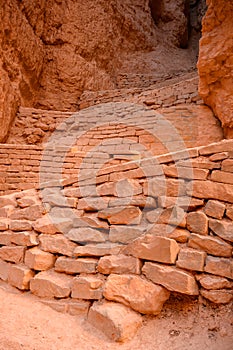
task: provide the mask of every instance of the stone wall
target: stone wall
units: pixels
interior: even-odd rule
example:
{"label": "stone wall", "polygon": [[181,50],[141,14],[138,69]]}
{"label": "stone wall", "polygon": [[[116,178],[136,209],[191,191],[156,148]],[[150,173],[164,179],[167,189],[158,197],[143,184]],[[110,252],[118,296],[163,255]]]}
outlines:
{"label": "stone wall", "polygon": [[[98,171],[93,183],[93,170],[80,180],[69,178],[63,182],[51,181],[41,184],[41,190],[28,190],[0,197],[0,278],[22,291],[30,291],[41,298],[49,305],[60,311],[87,315],[90,322],[101,328],[98,319],[111,319],[111,313],[117,310],[129,315],[133,334],[141,322],[140,314],[158,315],[171,293],[178,293],[194,297],[200,296],[214,303],[223,304],[229,303],[233,298],[233,261],[232,257],[233,243],[232,229],[233,211],[233,142],[225,140],[211,145],[153,157],[116,164],[106,164]],[[124,340],[125,325],[119,334],[112,337],[116,340]]]}

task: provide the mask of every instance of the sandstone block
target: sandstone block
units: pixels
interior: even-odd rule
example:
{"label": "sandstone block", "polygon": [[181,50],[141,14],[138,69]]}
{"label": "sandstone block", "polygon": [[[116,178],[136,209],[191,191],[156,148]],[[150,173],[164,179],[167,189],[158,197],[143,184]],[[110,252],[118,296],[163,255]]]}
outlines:
{"label": "sandstone block", "polygon": [[8,230],[9,226],[9,220],[7,219],[1,219],[0,222],[0,231],[4,231]]}
{"label": "sandstone block", "polygon": [[169,290],[189,295],[198,295],[199,293],[197,284],[192,274],[183,270],[174,267],[168,266],[164,266],[156,263],[146,262],[142,270],[146,277],[155,283],[163,286]]}
{"label": "sandstone block", "polygon": [[10,245],[11,243],[11,231],[8,231],[4,232],[0,232],[0,245]]}
{"label": "sandstone block", "polygon": [[23,220],[11,220],[9,225],[9,229],[13,231],[31,231],[32,229],[32,225],[29,221]]}
{"label": "sandstone block", "polygon": [[226,201],[232,203],[233,203],[233,185],[220,183],[207,180],[205,181],[194,180],[192,183],[187,185],[187,195],[203,199],[214,199],[222,201]]}
{"label": "sandstone block", "polygon": [[80,276],[74,278],[72,286],[72,298],[96,300],[101,299],[103,294],[103,288],[104,280],[98,277],[94,276]]}
{"label": "sandstone block", "polygon": [[41,245],[41,249],[47,252],[64,255],[67,256],[73,256],[74,250],[77,246],[76,244],[72,242],[63,235],[61,234],[51,235],[47,235],[43,234],[39,236],[39,240]]}
{"label": "sandstone block", "polygon": [[119,302],[127,306],[129,306],[136,311],[146,314],[152,314],[156,315],[159,314],[166,300],[169,298],[170,294],[166,289],[149,281],[148,281],[140,276],[128,275],[117,275],[113,274],[108,277],[105,285],[104,292],[104,296],[106,299]]}
{"label": "sandstone block", "polygon": [[188,240],[190,236],[190,232],[188,230],[176,228],[177,229],[174,229],[170,234],[169,232],[168,238],[173,239],[179,243],[186,243]]}
{"label": "sandstone block", "polygon": [[211,275],[202,275],[198,280],[202,287],[209,290],[213,290],[224,289],[224,288],[229,289],[233,287],[233,282],[231,282],[227,279],[223,277]]}
{"label": "sandstone block", "polygon": [[172,197],[165,196],[161,196],[159,197],[158,198],[158,206],[164,208],[175,207],[173,206],[177,205],[181,208],[187,210],[187,209],[192,210],[193,210],[204,205],[204,200],[193,198],[192,198],[188,196]]}
{"label": "sandstone block", "polygon": [[186,215],[185,211],[177,206],[175,206],[170,208],[164,209],[156,209],[151,211],[147,213],[146,217],[149,222],[152,223],[162,224],[166,224],[183,227],[186,227]]}
{"label": "sandstone block", "polygon": [[228,289],[216,290],[209,290],[201,289],[200,292],[203,297],[209,300],[214,303],[219,304],[226,304],[230,302],[233,298],[233,291],[227,290]]}
{"label": "sandstone block", "polygon": [[130,242],[135,239],[139,237],[144,233],[145,229],[145,227],[124,225],[112,225],[110,228],[109,236],[109,240],[112,242],[124,243],[125,244]]}
{"label": "sandstone block", "polygon": [[123,342],[131,339],[136,333],[138,329],[142,324],[142,318],[139,314],[127,307],[121,304],[110,302],[95,302],[89,311],[88,317],[88,321],[94,326],[100,330],[108,336],[111,340],[119,342]]}
{"label": "sandstone block", "polygon": [[204,271],[205,257],[206,259],[207,254],[204,252],[200,252],[192,249],[186,248],[180,250],[176,264],[177,267],[182,268],[189,270],[200,271]]}
{"label": "sandstone block", "polygon": [[230,151],[232,150],[232,140],[223,140],[222,142],[216,143],[211,144],[206,146],[200,147],[199,152],[202,155],[210,155],[216,153]]}
{"label": "sandstone block", "polygon": [[208,217],[203,212],[199,211],[197,212],[192,212],[187,214],[187,227],[189,231],[200,234],[205,235],[209,234],[208,233]]}
{"label": "sandstone block", "polygon": [[36,204],[36,198],[31,196],[26,196],[21,198],[20,198],[16,200],[19,207],[24,208],[30,207]]}
{"label": "sandstone block", "polygon": [[223,257],[231,257],[233,248],[232,246],[221,239],[216,237],[208,236],[204,236],[196,234],[191,234],[188,244],[189,247],[197,249],[200,249],[206,252],[211,255]]}
{"label": "sandstone block", "polygon": [[11,237],[11,243],[18,245],[30,247],[31,246],[35,246],[39,244],[38,237],[37,239],[37,234],[33,232],[29,232],[26,231],[22,232],[16,232],[18,233],[12,232]]}
{"label": "sandstone block", "polygon": [[66,237],[70,239],[72,241],[79,243],[101,243],[106,241],[106,235],[102,232],[96,229],[94,229],[90,227],[81,227],[79,228],[74,228],[69,231],[66,235]]}
{"label": "sandstone block", "polygon": [[226,211],[226,216],[232,220],[233,220],[233,207],[228,207]]}
{"label": "sandstone block", "polygon": [[180,179],[169,179],[163,180],[165,179],[153,178],[155,179],[150,179],[149,178],[148,183],[144,188],[144,194],[147,195],[154,197],[164,196],[173,197],[182,196],[186,194],[186,186],[184,180]]}
{"label": "sandstone block", "polygon": [[137,207],[131,207],[127,206],[129,207],[120,207],[110,208],[99,212],[98,214],[98,218],[108,220],[109,223],[113,225],[139,225],[141,221],[142,217],[142,213],[140,209]]}
{"label": "sandstone block", "polygon": [[225,159],[224,161],[223,159],[222,166],[222,170],[228,172],[233,172],[233,159]]}
{"label": "sandstone block", "polygon": [[95,244],[90,244],[83,246],[77,246],[74,251],[74,256],[91,256],[96,257],[108,255],[116,255],[120,253],[123,247],[123,246],[119,244],[106,242],[107,243],[102,243],[94,245]]}
{"label": "sandstone block", "polygon": [[20,246],[4,246],[0,248],[0,258],[6,261],[17,263],[23,262],[25,248]]}
{"label": "sandstone block", "polygon": [[53,254],[40,250],[38,247],[34,247],[34,248],[27,250],[25,254],[25,263],[29,268],[40,271],[44,271],[49,269],[53,267],[55,262],[56,258]]}
{"label": "sandstone block", "polygon": [[229,155],[228,152],[222,152],[214,154],[209,157],[210,161],[215,161],[213,162],[217,161],[220,161],[225,159],[228,158]]}
{"label": "sandstone block", "polygon": [[54,224],[49,217],[49,216],[46,215],[41,218],[40,218],[33,223],[33,226],[34,230],[40,233],[49,234],[55,234],[59,232],[57,228],[56,228]]}
{"label": "sandstone block", "polygon": [[82,258],[74,259],[63,257],[59,257],[56,262],[55,267],[55,271],[60,272],[64,272],[68,274],[89,273],[95,273],[97,267],[98,261],[97,259],[89,258]]}
{"label": "sandstone block", "polygon": [[100,258],[98,265],[98,271],[103,274],[109,274],[113,273],[118,274],[140,274],[142,264],[140,260],[134,257],[128,256],[121,254],[117,255],[113,255],[107,256]]}
{"label": "sandstone block", "polygon": [[0,259],[0,279],[4,281],[7,281],[8,277],[9,267],[10,269],[11,264],[4,261]]}
{"label": "sandstone block", "polygon": [[89,310],[90,304],[90,302],[82,300],[67,299],[61,300],[63,299],[58,300],[50,299],[45,299],[41,302],[46,305],[50,307],[58,312],[67,313],[73,316],[87,316]]}
{"label": "sandstone block", "polygon": [[10,216],[10,219],[13,220],[25,220],[34,221],[40,218],[43,214],[43,209],[42,205],[33,205],[23,209],[15,209]]}
{"label": "sandstone block", "polygon": [[228,241],[233,242],[233,223],[223,220],[219,221],[221,220],[210,219],[209,224],[210,228],[215,234],[223,239]]}
{"label": "sandstone block", "polygon": [[226,208],[224,204],[218,201],[214,200],[209,200],[206,205],[205,208],[205,213],[209,216],[214,217],[212,218],[222,219],[223,216]]}
{"label": "sandstone block", "polygon": [[40,297],[45,298],[65,298],[69,296],[70,295],[71,287],[72,282],[73,278],[69,276],[52,271],[54,270],[50,270],[48,271],[44,271],[37,274],[30,282],[30,289],[32,293]]}
{"label": "sandstone block", "polygon": [[35,273],[29,268],[27,266],[21,265],[17,265],[11,264],[13,265],[10,265],[8,277],[8,283],[17,288],[21,290],[29,290],[29,286],[30,280],[34,277]]}
{"label": "sandstone block", "polygon": [[145,236],[141,237],[137,239],[131,243],[124,249],[124,253],[128,254],[141,259],[150,260],[170,264],[174,264],[177,258],[180,248],[176,241],[165,237],[155,236],[151,235],[150,233]]}
{"label": "sandstone block", "polygon": [[206,271],[205,272],[216,275],[233,279],[233,261],[232,259],[220,258],[216,257],[208,256],[206,260],[206,264],[204,270]]}
{"label": "sandstone block", "polygon": [[217,170],[215,171],[213,171],[210,178],[213,182],[214,181],[227,184],[233,184],[233,173],[231,172],[229,172]]}
{"label": "sandstone block", "polygon": [[209,172],[208,170],[204,169],[193,168],[177,166],[174,165],[170,166],[164,165],[163,168],[164,174],[169,177],[175,177],[180,179],[184,178],[185,179],[194,179],[203,180],[207,179]]}

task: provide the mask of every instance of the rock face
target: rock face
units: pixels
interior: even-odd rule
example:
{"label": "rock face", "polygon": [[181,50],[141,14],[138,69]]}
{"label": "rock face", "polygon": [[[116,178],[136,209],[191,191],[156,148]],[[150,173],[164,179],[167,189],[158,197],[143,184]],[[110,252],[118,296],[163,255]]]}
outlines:
{"label": "rock face", "polygon": [[233,86],[232,82],[233,76],[233,66],[232,57],[233,43],[232,39],[233,25],[232,17],[233,11],[233,5],[232,1],[224,0],[207,0],[208,10],[203,21],[203,36],[200,42],[200,54],[198,64],[199,73],[200,77],[199,92],[204,101],[212,108],[224,127],[226,137],[233,137]]}

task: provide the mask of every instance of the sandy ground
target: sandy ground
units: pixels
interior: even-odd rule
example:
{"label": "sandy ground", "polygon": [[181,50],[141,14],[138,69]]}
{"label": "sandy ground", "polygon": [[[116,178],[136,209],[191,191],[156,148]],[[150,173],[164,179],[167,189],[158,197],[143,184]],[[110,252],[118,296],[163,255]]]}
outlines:
{"label": "sandy ground", "polygon": [[104,335],[89,324],[82,318],[59,313],[51,309],[43,304],[35,298],[28,295],[22,295],[19,293],[12,293],[12,289],[1,283],[0,290],[0,350],[75,350],[132,350],[207,350],[233,350],[233,312],[232,305],[217,307],[212,308],[209,304],[200,306],[197,302],[178,298],[169,302],[160,316],[155,318],[145,317],[144,324],[135,337],[130,342],[123,344],[118,344],[111,341]]}

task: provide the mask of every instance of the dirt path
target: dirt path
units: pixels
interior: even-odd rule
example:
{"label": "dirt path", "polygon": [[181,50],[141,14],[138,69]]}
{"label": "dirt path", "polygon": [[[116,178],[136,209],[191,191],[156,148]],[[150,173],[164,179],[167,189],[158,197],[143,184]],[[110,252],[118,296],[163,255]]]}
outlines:
{"label": "dirt path", "polygon": [[233,350],[233,316],[232,305],[227,307],[222,307],[213,309],[208,306],[202,306],[198,308],[197,303],[170,303],[158,318],[146,318],[143,326],[133,340],[125,344],[117,344],[110,341],[101,333],[91,326],[81,318],[61,314],[51,309],[28,295],[14,294],[1,285],[0,292],[0,350],[95,350],[145,350],[222,350]]}

